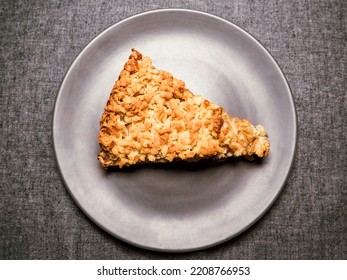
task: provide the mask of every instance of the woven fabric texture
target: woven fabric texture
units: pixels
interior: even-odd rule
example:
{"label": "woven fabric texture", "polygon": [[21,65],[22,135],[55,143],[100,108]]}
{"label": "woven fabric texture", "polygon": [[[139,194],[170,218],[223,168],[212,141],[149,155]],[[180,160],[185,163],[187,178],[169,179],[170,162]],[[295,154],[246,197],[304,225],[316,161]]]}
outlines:
{"label": "woven fabric texture", "polygon": [[[1,1],[0,14],[1,61],[0,74],[1,95],[0,104],[1,127],[0,242],[0,259],[347,259],[346,244],[347,129],[346,125],[347,53],[347,1],[312,1],[235,1],[180,0],[100,1],[73,1],[61,0],[11,1]],[[87,218],[72,200],[64,185],[55,160],[52,139],[52,123],[54,104],[60,83],[73,60],[94,37],[111,25],[132,15],[158,8],[186,8],[212,13],[238,25],[251,34],[267,48],[282,69],[292,90],[298,116],[298,147],[293,167],[283,192],[268,213],[252,227],[236,238],[215,247],[191,253],[175,254],[152,252],[134,247],[116,239],[103,231]]]}

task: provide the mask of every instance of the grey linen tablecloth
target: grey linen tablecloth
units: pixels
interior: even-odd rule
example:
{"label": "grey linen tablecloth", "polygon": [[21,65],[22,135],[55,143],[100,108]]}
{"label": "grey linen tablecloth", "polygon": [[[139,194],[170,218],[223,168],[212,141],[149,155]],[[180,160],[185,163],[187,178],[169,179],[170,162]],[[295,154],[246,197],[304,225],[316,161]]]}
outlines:
{"label": "grey linen tablecloth", "polygon": [[[346,117],[347,13],[347,1],[202,1],[157,1],[72,1],[62,0],[12,1],[1,1],[1,68],[1,126],[0,259],[346,259],[346,236],[347,136]],[[249,32],[267,48],[282,69],[292,90],[298,117],[298,142],[296,157],[285,188],[269,212],[257,223],[238,237],[215,247],[195,252],[176,254],[151,252],[134,247],[116,239],[103,231],[87,218],[72,200],[64,185],[56,164],[52,144],[52,122],[54,103],[60,83],[73,60],[92,39],[109,26],[131,15],[158,8],[186,8],[208,12],[229,20]]]}

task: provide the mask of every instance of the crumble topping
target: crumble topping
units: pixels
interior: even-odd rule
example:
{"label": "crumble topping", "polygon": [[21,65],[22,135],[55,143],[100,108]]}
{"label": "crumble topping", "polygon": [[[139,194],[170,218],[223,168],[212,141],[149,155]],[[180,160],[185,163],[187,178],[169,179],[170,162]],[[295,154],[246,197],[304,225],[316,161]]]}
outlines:
{"label": "crumble topping", "polygon": [[150,58],[133,49],[132,52],[112,90],[100,122],[100,130],[98,139],[102,150],[99,154],[98,158],[103,168],[114,166],[122,167],[147,162],[170,162],[177,159],[186,160],[197,160],[205,158],[211,158],[220,159],[235,156],[245,156],[250,158],[254,155],[261,157],[268,156],[270,145],[267,139],[267,133],[262,125],[253,126],[248,120],[235,118],[228,115],[223,108],[205,99],[199,95],[195,95],[186,87],[184,82],[175,78],[172,74],[155,68]]}

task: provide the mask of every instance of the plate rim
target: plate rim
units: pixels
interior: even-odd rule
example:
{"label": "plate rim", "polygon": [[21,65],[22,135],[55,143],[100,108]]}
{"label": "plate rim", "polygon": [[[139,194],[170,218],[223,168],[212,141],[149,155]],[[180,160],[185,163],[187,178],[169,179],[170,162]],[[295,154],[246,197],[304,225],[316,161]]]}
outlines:
{"label": "plate rim", "polygon": [[[291,173],[297,152],[298,136],[298,123],[297,112],[293,94],[287,78],[277,61],[265,47],[250,33],[233,22],[212,13],[199,10],[184,8],[158,8],[134,14],[126,17],[112,24],[92,38],[73,59],[62,78],[56,94],[53,106],[53,116],[51,124],[51,131],[54,154],[55,162],[59,172],[60,176],[65,187],[74,202],[82,213],[88,217],[94,224],[113,237],[127,244],[143,249],[151,251],[173,253],[193,252],[217,246],[233,239],[249,229],[255,224],[270,210],[281,194]],[[182,249],[168,249],[158,248],[141,244],[125,238],[115,233],[108,229],[91,216],[74,195],[71,188],[68,184],[64,175],[58,158],[55,127],[58,111],[57,107],[62,94],[62,89],[68,77],[74,66],[83,55],[93,44],[97,40],[112,29],[120,25],[138,18],[152,14],[165,12],[173,12],[199,14],[199,15],[209,17],[222,22],[235,28],[254,42],[266,55],[270,59],[280,75],[289,97],[291,110],[293,117],[293,130],[294,134],[292,146],[292,152],[289,166],[281,186],[276,194],[269,204],[264,208],[262,212],[258,213],[257,218],[238,231],[223,239],[215,242],[200,246]]]}

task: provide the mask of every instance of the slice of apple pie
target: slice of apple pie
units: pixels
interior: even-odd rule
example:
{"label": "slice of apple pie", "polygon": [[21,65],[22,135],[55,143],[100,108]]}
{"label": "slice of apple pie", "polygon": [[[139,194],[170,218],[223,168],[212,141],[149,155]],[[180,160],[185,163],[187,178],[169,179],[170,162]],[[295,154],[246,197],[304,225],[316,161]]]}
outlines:
{"label": "slice of apple pie", "polygon": [[262,125],[253,126],[248,120],[236,118],[227,114],[223,108],[186,89],[184,82],[175,78],[172,74],[155,68],[150,58],[133,49],[132,52],[112,90],[100,122],[101,127],[98,138],[101,149],[98,158],[103,168],[114,166],[120,167],[152,162],[171,162],[176,160],[193,161],[209,158],[218,159],[233,157],[244,156],[251,159],[255,155],[260,158],[268,155],[270,145],[267,139],[267,133]]}

